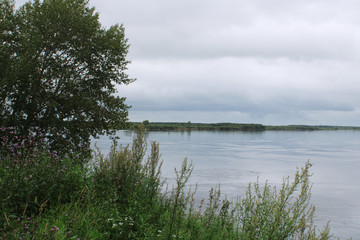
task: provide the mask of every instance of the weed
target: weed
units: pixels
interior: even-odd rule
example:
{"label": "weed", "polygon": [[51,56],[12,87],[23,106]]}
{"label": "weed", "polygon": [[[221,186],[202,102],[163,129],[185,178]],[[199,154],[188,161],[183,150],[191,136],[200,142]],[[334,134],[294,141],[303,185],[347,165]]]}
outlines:
{"label": "weed", "polygon": [[[121,146],[115,142],[108,157],[104,157],[99,151],[95,155],[95,164],[89,168],[84,167],[87,160],[67,155],[57,156],[39,136],[34,136],[27,139],[20,139],[12,129],[1,129],[0,194],[1,203],[0,239],[156,239],[300,239],[330,239],[330,230],[327,224],[319,233],[313,221],[315,209],[310,200],[311,195],[310,170],[311,165],[308,161],[303,168],[297,170],[293,179],[285,178],[279,189],[271,187],[268,183],[263,184],[259,181],[249,184],[247,192],[232,202],[221,196],[220,185],[210,189],[208,199],[200,201],[200,206],[195,206],[196,187],[194,191],[186,186],[194,166],[185,159],[180,170],[175,170],[176,183],[171,191],[163,190],[164,183],[161,177],[161,165],[159,143],[150,142],[150,154],[146,158],[147,143],[144,130],[141,126],[131,146]],[[43,141],[42,145],[38,143],[33,145],[33,141]]]}

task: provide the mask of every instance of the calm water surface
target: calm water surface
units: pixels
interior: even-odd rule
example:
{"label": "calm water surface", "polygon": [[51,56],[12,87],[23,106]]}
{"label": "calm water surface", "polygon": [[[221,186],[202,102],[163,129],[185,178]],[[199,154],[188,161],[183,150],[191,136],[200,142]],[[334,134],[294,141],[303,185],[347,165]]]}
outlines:
{"label": "calm water surface", "polygon": [[[148,140],[155,140],[160,143],[160,150],[163,162],[162,174],[170,185],[174,183],[175,177],[174,168],[180,168],[182,161],[186,157],[194,163],[195,167],[189,184],[198,184],[198,197],[206,197],[210,188],[220,183],[222,193],[230,199],[245,192],[249,182],[255,182],[258,176],[263,183],[267,180],[272,185],[280,185],[283,178],[294,174],[297,166],[302,167],[308,159],[313,165],[311,170],[314,175],[310,180],[314,183],[312,193],[312,201],[316,207],[316,224],[323,227],[329,219],[334,238],[347,238],[360,239],[360,131],[308,131],[304,132],[280,131],[250,132],[227,132],[205,131],[195,131],[191,132],[148,132]],[[131,143],[134,133],[130,131],[118,131],[119,143],[124,144]],[[106,136],[94,141],[104,153],[108,152],[111,141]]]}

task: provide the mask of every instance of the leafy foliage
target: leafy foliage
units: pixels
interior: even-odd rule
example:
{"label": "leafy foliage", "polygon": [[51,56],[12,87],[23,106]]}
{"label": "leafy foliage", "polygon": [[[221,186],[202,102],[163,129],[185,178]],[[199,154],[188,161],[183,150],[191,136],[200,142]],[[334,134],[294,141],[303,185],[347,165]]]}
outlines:
{"label": "leafy foliage", "polygon": [[106,30],[99,23],[99,17],[93,8],[89,8],[87,0],[37,0],[28,2],[18,10],[14,11],[14,1],[8,0],[2,0],[0,5],[1,9],[0,50],[0,126],[17,128],[18,134],[25,135],[29,130],[34,132],[40,129],[47,137],[53,149],[61,152],[78,151],[89,143],[89,137],[105,132],[110,133],[115,129],[121,128],[127,120],[128,107],[125,103],[125,98],[113,95],[116,91],[116,84],[128,84],[132,81],[125,72],[129,61],[125,60],[129,45],[124,34],[124,26],[115,25]]}
{"label": "leafy foliage", "polygon": [[71,156],[67,155],[61,158],[57,154],[52,152],[46,141],[40,140],[41,132],[33,136],[29,136],[25,139],[18,137],[13,129],[9,128],[0,128],[0,132],[8,134],[1,136],[0,149],[1,149],[0,174],[0,197],[1,201],[0,205],[4,208],[11,209],[9,213],[16,214],[36,214],[40,211],[44,211],[48,206],[55,206],[60,203],[69,202],[83,186],[85,183],[85,170],[82,162],[78,156]]}

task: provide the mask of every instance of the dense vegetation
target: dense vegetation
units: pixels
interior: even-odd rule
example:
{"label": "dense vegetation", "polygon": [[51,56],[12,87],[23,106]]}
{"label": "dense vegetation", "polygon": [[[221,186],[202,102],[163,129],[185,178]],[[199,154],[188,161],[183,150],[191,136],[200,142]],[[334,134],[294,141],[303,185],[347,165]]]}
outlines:
{"label": "dense vegetation", "polygon": [[147,145],[143,129],[139,130],[131,146],[113,146],[109,156],[105,157],[98,153],[93,164],[75,155],[60,157],[53,153],[46,142],[39,144],[33,144],[41,140],[35,135],[26,139],[19,138],[13,128],[1,128],[0,191],[0,239],[7,239],[221,239],[329,239],[328,225],[319,233],[313,222],[315,208],[310,203],[311,189],[309,168],[311,164],[306,162],[305,167],[297,171],[292,181],[287,177],[279,189],[272,188],[267,184],[254,183],[249,185],[247,193],[233,202],[221,197],[220,188],[210,188],[208,200],[196,201],[195,191],[186,185],[194,166],[185,159],[180,169],[176,171],[176,185],[170,190],[164,187],[161,176],[161,162],[159,152],[159,143],[151,142],[149,156],[145,157]]}
{"label": "dense vegetation", "polygon": [[360,130],[360,127],[340,126],[320,126],[298,125],[276,126],[257,124],[226,123],[202,123],[182,122],[150,122],[146,120],[141,123],[137,122],[132,123],[129,127],[135,129],[139,125],[144,125],[147,130],[154,131],[196,131],[200,130],[217,131],[260,131],[271,130],[294,131],[304,131],[327,130]]}
{"label": "dense vegetation", "polygon": [[105,132],[110,133],[116,129],[123,128],[127,119],[129,106],[125,105],[125,98],[114,95],[117,84],[127,84],[132,81],[125,72],[128,62],[125,57],[128,51],[128,44],[124,34],[124,27],[116,25],[106,29],[101,26],[98,15],[93,8],[88,7],[88,0],[38,0],[30,1],[15,11],[14,0],[0,0],[0,127],[11,127],[17,130],[17,134],[26,137],[29,131],[35,132],[41,129],[42,134],[49,140],[51,147],[59,153],[74,150],[79,151],[87,149],[91,136],[96,136]]}

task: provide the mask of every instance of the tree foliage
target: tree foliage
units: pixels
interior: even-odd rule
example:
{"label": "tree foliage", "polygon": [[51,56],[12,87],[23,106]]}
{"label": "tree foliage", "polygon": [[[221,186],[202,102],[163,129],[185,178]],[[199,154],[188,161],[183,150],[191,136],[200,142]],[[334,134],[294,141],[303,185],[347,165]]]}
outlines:
{"label": "tree foliage", "polygon": [[128,84],[133,81],[125,72],[129,63],[126,59],[129,47],[122,25],[114,25],[107,29],[101,26],[98,13],[90,7],[87,0],[38,0],[30,1],[16,10],[13,0],[0,0],[0,7],[0,54],[0,126],[7,127],[12,126],[20,133],[32,132],[40,129],[50,141],[53,148],[60,151],[65,148],[69,150],[76,150],[89,143],[90,136],[96,136],[102,133],[111,133],[116,129],[121,128],[127,120],[129,106],[125,104],[125,98],[115,95],[117,91],[116,84]]}

